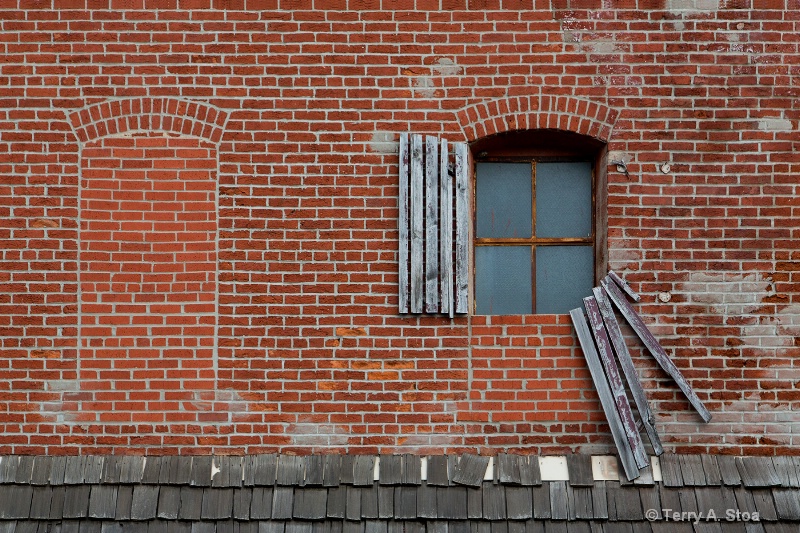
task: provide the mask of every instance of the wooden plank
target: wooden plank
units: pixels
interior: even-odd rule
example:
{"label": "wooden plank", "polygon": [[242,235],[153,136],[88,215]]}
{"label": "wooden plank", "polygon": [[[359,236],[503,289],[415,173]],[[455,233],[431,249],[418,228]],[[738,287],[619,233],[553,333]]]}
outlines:
{"label": "wooden plank", "polygon": [[624,374],[646,432],[653,447],[654,453],[658,456],[662,455],[664,450],[655,426],[655,418],[651,410],[620,328],[613,311],[611,304],[602,288],[597,287],[592,290],[598,304],[607,332]]}
{"label": "wooden plank", "polygon": [[433,136],[426,136],[425,141],[425,286],[425,299],[424,308],[426,313],[439,313],[439,289],[438,285],[439,277],[439,189],[439,146],[438,139]]}
{"label": "wooden plank", "polygon": [[423,139],[421,135],[415,134],[411,136],[411,159],[410,164],[411,174],[410,203],[411,281],[411,297],[410,312],[415,313],[423,312],[424,286],[424,250],[423,246],[424,236],[424,182]]}
{"label": "wooden plank", "polygon": [[399,313],[409,313],[409,187],[409,136],[406,132],[400,135],[399,158],[399,178],[398,183],[399,187],[398,204],[398,267],[399,281],[398,294],[399,298],[398,305]]}
{"label": "wooden plank", "polygon": [[456,215],[455,220],[456,227],[455,260],[455,313],[468,313],[469,269],[469,224],[471,217],[469,210],[469,158],[468,147],[466,143],[455,143],[455,179],[456,183],[455,194]]}
{"label": "wooden plank", "polygon": [[640,295],[635,292],[626,281],[613,271],[609,271],[608,275],[616,284],[619,288],[633,300],[637,303],[641,301]]}
{"label": "wooden plank", "polygon": [[618,413],[622,422],[624,430],[639,469],[648,466],[649,460],[637,428],[636,422],[628,400],[626,392],[603,321],[597,301],[593,296],[583,299],[598,353],[602,362]]}
{"label": "wooden plank", "polygon": [[439,164],[440,204],[440,260],[439,264],[440,272],[440,293],[441,313],[449,315],[452,319],[454,315],[453,284],[454,279],[453,272],[453,179],[449,170],[449,150],[447,140],[441,138],[439,152],[440,160]]}
{"label": "wooden plank", "polygon": [[675,365],[646,326],[640,317],[627,301],[614,282],[609,277],[601,281],[603,288],[664,371],[671,376],[683,393],[705,422],[711,421],[711,415],[686,380],[680,371]]}
{"label": "wooden plank", "polygon": [[570,311],[570,315],[593,380],[616,446],[627,478],[631,480],[639,477],[638,468],[616,408],[611,390],[605,377],[603,368],[593,342],[591,333],[582,310],[578,308]]}

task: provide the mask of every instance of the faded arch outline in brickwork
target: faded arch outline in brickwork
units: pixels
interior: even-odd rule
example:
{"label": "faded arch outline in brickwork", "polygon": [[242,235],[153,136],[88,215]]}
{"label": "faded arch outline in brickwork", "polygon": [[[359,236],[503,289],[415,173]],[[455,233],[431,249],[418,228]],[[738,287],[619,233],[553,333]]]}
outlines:
{"label": "faded arch outline in brickwork", "polygon": [[78,380],[79,420],[103,424],[150,423],[154,429],[153,441],[162,446],[167,437],[158,424],[217,422],[228,415],[215,412],[218,365],[216,351],[218,265],[217,261],[219,145],[228,113],[207,104],[170,98],[136,98],[98,103],[70,113],[69,120],[81,145],[79,201],[79,285]]}
{"label": "faded arch outline in brickwork", "polygon": [[471,105],[462,109],[456,116],[469,142],[505,131],[536,129],[555,129],[568,131],[596,138],[606,142],[610,140],[615,123],[619,115],[618,111],[605,105],[569,96],[531,95],[527,96],[511,96]]}
{"label": "faded arch outline in brickwork", "polygon": [[202,102],[192,102],[175,98],[164,98],[142,97],[138,98],[100,102],[69,113],[68,118],[79,141],[85,143],[102,137],[136,132],[161,131],[174,134],[203,138],[215,144],[220,142],[228,115],[226,111]]}

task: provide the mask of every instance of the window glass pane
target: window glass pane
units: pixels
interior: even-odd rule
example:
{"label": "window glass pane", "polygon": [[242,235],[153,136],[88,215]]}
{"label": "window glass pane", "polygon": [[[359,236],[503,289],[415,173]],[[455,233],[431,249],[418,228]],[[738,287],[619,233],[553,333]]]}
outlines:
{"label": "window glass pane", "polygon": [[491,315],[514,314],[531,314],[532,307],[531,246],[476,246],[475,251],[475,259],[476,285],[475,290],[477,314]]}
{"label": "window glass pane", "polygon": [[477,238],[530,238],[532,233],[532,199],[531,190],[532,180],[530,163],[504,163],[482,162],[477,164],[476,177]]}
{"label": "window glass pane", "polygon": [[536,312],[542,314],[562,314],[567,313],[572,309],[582,306],[582,298],[590,296],[594,281],[594,255],[592,246],[537,246],[536,251]]}
{"label": "window glass pane", "polygon": [[562,162],[558,163],[536,163],[536,237],[590,237],[592,229],[592,185],[591,162]]}

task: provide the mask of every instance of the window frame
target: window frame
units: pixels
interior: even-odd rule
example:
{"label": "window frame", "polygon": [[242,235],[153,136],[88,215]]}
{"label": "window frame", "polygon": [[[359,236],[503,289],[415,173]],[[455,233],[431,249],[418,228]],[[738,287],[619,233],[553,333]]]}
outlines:
{"label": "window frame", "polygon": [[[560,130],[527,130],[504,133],[479,140],[472,144],[472,211],[473,217],[471,243],[472,314],[477,314],[477,300],[475,293],[475,250],[480,246],[529,246],[531,253],[531,304],[532,314],[544,314],[536,312],[536,260],[535,249],[539,246],[567,245],[571,246],[592,245],[594,258],[593,278],[595,286],[607,270],[607,169],[608,153],[606,144],[594,138]],[[536,238],[536,164],[542,162],[591,162],[592,198],[592,233],[590,237]],[[531,196],[532,236],[528,238],[477,238],[477,165],[484,162],[517,163],[531,163]]]}

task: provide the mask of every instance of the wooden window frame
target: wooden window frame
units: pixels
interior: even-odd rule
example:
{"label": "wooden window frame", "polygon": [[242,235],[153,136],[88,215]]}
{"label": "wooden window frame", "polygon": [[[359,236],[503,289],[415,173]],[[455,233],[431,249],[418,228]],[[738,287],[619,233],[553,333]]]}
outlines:
{"label": "wooden window frame", "polygon": [[[531,163],[532,238],[477,238],[477,217],[473,216],[472,261],[472,279],[475,280],[475,249],[479,246],[529,246],[531,251],[531,262],[532,314],[536,314],[536,258],[535,251],[538,246],[569,245],[592,245],[594,257],[594,284],[604,277],[608,269],[607,248],[607,167],[608,153],[606,144],[594,138],[559,130],[531,130],[504,133],[481,139],[472,144],[471,149],[473,156],[472,179],[472,197],[473,215],[477,212],[477,164],[482,162]],[[536,238],[536,164],[540,162],[590,162],[592,166],[592,199],[593,205],[592,236],[584,238]],[[476,312],[477,306],[473,282],[472,314]]]}

